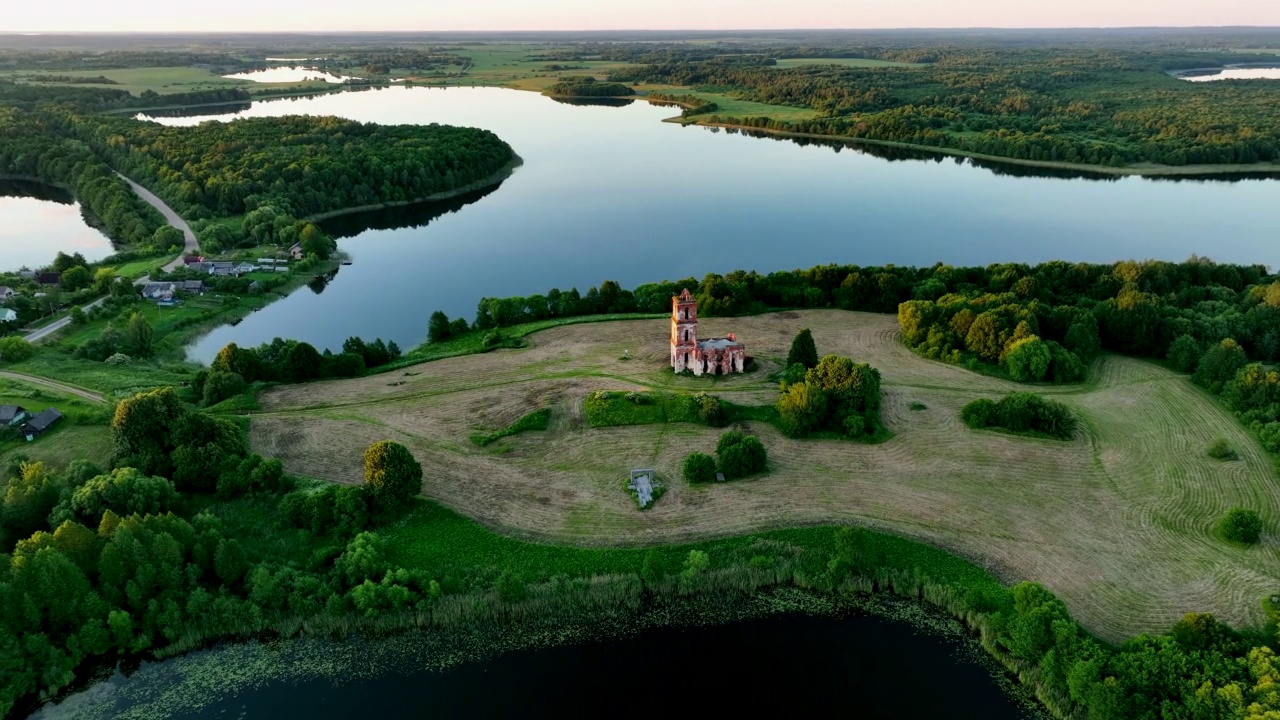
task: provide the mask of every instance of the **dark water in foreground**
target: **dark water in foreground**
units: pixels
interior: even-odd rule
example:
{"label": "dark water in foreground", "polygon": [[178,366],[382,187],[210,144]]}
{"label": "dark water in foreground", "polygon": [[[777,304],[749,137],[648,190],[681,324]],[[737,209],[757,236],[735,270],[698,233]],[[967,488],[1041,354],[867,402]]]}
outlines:
{"label": "dark water in foreground", "polygon": [[627,286],[747,268],[765,272],[830,263],[922,265],[1067,260],[1105,262],[1131,258],[1181,261],[1195,252],[1221,261],[1278,263],[1275,228],[1280,226],[1280,180],[1184,181],[1089,177],[1003,165],[980,166],[934,155],[764,139],[660,122],[676,111],[639,101],[617,107],[559,103],[533,93],[492,88],[450,89],[403,87],[265,102],[233,115],[156,119],[169,125],[287,114],[330,114],[379,123],[443,123],[488,128],[509,142],[526,163],[495,191],[443,206],[349,219],[331,229],[354,260],[319,294],[303,289],[235,325],[218,329],[192,347],[191,356],[207,362],[228,341],[251,346],[282,335],[333,348],[351,335],[392,339],[407,348],[425,339],[428,315],[438,309],[472,318],[480,297],[525,295],[616,280]]}
{"label": "dark water in foreground", "polygon": [[[571,717],[787,717],[828,715],[859,718],[932,718],[1010,720],[1032,717],[1005,694],[965,643],[919,632],[906,623],[870,616],[845,619],[790,615],[721,626],[651,630],[627,640],[512,652],[482,663],[468,663],[443,672],[389,671],[339,684],[329,679],[271,683],[205,704],[197,711],[166,710],[176,717],[453,717],[534,718]],[[106,716],[141,709],[121,700],[97,709]],[[155,698],[162,688],[152,687],[139,694]],[[61,717],[56,708],[45,717]]]}

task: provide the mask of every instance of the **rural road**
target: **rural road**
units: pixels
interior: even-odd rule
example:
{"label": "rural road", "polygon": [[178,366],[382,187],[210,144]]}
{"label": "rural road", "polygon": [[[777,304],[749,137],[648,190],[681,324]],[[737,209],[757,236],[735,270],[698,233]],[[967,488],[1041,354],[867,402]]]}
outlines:
{"label": "rural road", "polygon": [[[166,272],[171,272],[181,264],[183,256],[199,251],[198,241],[190,226],[173,210],[159,198],[148,190],[117,171],[117,175],[130,185],[136,194],[162,214],[166,221],[184,234],[184,250],[172,261],[161,268]],[[39,342],[66,327],[72,321],[68,316],[26,335],[25,339],[30,343]],[[101,304],[105,298],[101,298],[82,306],[82,310],[87,311]],[[135,284],[142,285],[150,281],[149,276],[144,276],[135,281]]]}
{"label": "rural road", "polygon": [[171,272],[181,264],[183,256],[190,253],[195,253],[199,251],[198,240],[190,227],[176,212],[150,191],[122,174],[116,173],[129,184],[136,194],[160,212],[168,223],[182,232],[185,240],[184,248],[181,254],[171,262],[162,268],[166,272]]}
{"label": "rural road", "polygon": [[6,371],[0,371],[0,378],[10,378],[56,390],[98,403],[106,403],[105,399],[101,394],[85,389],[36,376]]}
{"label": "rural road", "polygon": [[[59,331],[71,323],[71,317],[68,315],[48,325],[33,331],[25,336],[26,342],[31,343],[38,342]],[[101,304],[105,300],[105,296],[85,305],[81,306],[82,310],[87,311]]]}

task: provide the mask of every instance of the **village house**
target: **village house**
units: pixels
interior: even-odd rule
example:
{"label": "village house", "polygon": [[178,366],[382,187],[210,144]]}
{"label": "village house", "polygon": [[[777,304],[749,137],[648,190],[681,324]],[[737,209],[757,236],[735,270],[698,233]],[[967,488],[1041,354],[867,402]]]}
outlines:
{"label": "village house", "polygon": [[732,333],[723,338],[698,339],[697,302],[688,289],[684,289],[681,294],[672,298],[671,353],[671,365],[676,372],[690,371],[695,375],[724,375],[744,372],[746,362],[745,347]]}
{"label": "village house", "polygon": [[142,297],[152,300],[168,300],[172,299],[176,291],[176,285],[173,283],[146,283],[141,290]]}
{"label": "village house", "polygon": [[179,288],[184,292],[202,295],[205,291],[205,286],[202,280],[187,280],[179,283]]}
{"label": "village house", "polygon": [[40,272],[35,275],[35,279],[39,284],[48,286],[59,285],[61,280],[61,272]]}
{"label": "village house", "polygon": [[35,279],[36,275],[35,271],[27,270],[20,270],[18,274],[20,279],[29,280]]}
{"label": "village house", "polygon": [[57,422],[64,416],[55,408],[48,408],[31,418],[23,427],[21,432],[25,436],[27,441],[31,442],[45,433]]}
{"label": "village house", "polygon": [[253,263],[247,262],[243,262],[234,268],[233,274],[241,275],[253,272],[258,270],[258,266]]}
{"label": "village house", "polygon": [[205,262],[205,258],[201,256],[189,255],[183,257],[183,264],[188,267],[201,264]]}
{"label": "village house", "polygon": [[26,410],[20,406],[12,405],[0,405],[0,428],[5,427],[16,427],[21,425],[29,416]]}
{"label": "village house", "polygon": [[16,311],[6,308],[0,308],[0,323],[18,322],[18,315]]}
{"label": "village house", "polygon": [[298,260],[302,259],[303,255],[303,251],[301,243],[296,243],[290,247],[288,251],[291,257]]}
{"label": "village house", "polygon": [[0,286],[0,300],[5,300],[13,298],[17,293],[11,288],[7,286]]}

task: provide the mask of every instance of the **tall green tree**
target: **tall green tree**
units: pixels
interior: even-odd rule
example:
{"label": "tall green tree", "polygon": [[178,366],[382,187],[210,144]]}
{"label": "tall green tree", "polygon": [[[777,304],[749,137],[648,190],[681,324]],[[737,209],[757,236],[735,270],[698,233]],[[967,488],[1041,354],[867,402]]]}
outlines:
{"label": "tall green tree", "polygon": [[397,510],[405,505],[421,491],[422,467],[406,447],[393,441],[380,441],[369,447],[364,456],[365,486],[369,492],[375,511],[384,514]]}
{"label": "tall green tree", "polygon": [[817,366],[819,358],[815,343],[810,329],[804,328],[795,336],[790,347],[786,363],[787,368],[798,363],[807,368],[813,368]]}

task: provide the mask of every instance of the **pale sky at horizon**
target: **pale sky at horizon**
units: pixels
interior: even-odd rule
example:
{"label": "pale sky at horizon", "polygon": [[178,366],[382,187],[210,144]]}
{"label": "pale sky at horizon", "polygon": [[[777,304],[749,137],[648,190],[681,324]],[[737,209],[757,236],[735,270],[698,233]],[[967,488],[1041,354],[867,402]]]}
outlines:
{"label": "pale sky at horizon", "polygon": [[1206,0],[1081,0],[1051,3],[1032,0],[792,0],[783,4],[773,0],[394,0],[354,4],[347,0],[218,0],[198,5],[174,0],[48,0],[41,2],[10,1],[0,17],[0,32],[119,31],[156,32],[479,31],[546,30],[656,30],[890,28],[1214,26],[1280,26],[1280,0],[1239,0],[1228,3],[1211,3]]}

